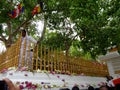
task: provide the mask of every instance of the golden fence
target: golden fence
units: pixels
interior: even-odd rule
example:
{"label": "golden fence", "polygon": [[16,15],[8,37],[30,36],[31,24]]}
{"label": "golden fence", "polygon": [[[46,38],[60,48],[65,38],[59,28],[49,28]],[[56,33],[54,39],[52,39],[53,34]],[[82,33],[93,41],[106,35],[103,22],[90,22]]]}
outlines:
{"label": "golden fence", "polygon": [[[28,60],[27,65],[29,69],[36,70],[41,69],[39,70],[52,71],[57,72],[63,74],[78,74],[90,76],[104,76],[108,75],[108,72],[107,65],[98,63],[99,62],[88,61],[90,60],[85,60],[79,57],[76,57],[66,56],[64,52],[60,50],[51,48],[44,47],[46,46],[38,45],[40,46],[36,46],[31,52],[30,50],[30,45],[29,47],[28,56],[30,57],[30,53],[32,52],[33,53],[32,58],[31,64],[29,63],[30,59],[30,58]],[[14,67],[18,67],[19,63],[20,54],[21,40],[20,38],[19,40],[4,52],[1,54],[0,55],[0,70],[4,69],[5,68]],[[25,55],[25,48],[27,47],[24,47],[21,66],[25,66],[25,61],[24,63]]]}

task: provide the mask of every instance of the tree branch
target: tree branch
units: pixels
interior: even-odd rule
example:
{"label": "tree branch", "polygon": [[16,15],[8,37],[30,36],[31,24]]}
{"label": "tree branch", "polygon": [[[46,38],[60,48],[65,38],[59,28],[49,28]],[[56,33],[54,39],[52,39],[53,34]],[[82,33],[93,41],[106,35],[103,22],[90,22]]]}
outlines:
{"label": "tree branch", "polygon": [[41,36],[38,40],[39,43],[38,44],[41,42],[44,36],[46,28],[46,22],[47,22],[45,18],[44,19],[44,25],[43,30]]}
{"label": "tree branch", "polygon": [[5,46],[6,46],[7,41],[3,35],[2,36],[1,34],[0,41],[4,42]]}
{"label": "tree branch", "polygon": [[8,29],[9,36],[8,41],[12,42],[11,41],[11,37],[12,29],[10,21],[6,21],[8,22],[6,23],[8,27],[7,29]]}
{"label": "tree branch", "polygon": [[76,40],[74,39],[79,35],[75,35],[72,39],[72,40]]}
{"label": "tree branch", "polygon": [[11,35],[11,31],[12,29],[10,21],[6,21],[8,22],[6,23],[8,27],[8,29],[9,35]]}
{"label": "tree branch", "polygon": [[0,41],[4,41],[1,37],[0,40]]}
{"label": "tree branch", "polygon": [[6,42],[6,41],[5,37],[1,34],[1,37],[2,41]]}
{"label": "tree branch", "polygon": [[28,19],[22,23],[22,24],[18,26],[16,30],[11,34],[12,36],[16,34],[16,33],[20,31],[20,28],[28,22],[31,18]]}

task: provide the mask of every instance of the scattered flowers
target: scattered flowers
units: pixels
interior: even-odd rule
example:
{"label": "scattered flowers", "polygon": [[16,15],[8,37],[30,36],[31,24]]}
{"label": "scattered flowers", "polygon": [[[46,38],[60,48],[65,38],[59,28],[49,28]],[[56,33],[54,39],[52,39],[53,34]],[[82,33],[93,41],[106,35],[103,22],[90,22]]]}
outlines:
{"label": "scattered flowers", "polygon": [[5,68],[1,70],[0,73],[6,73],[8,70],[9,69]]}
{"label": "scattered flowers", "polygon": [[28,84],[28,81],[25,81],[25,84]]}
{"label": "scattered flowers", "polygon": [[105,82],[101,82],[101,85],[106,85],[106,83]]}
{"label": "scattered flowers", "polygon": [[15,83],[18,85],[21,83],[18,81]]}
{"label": "scattered flowers", "polygon": [[65,74],[65,71],[62,71],[61,74]]}
{"label": "scattered flowers", "polygon": [[48,71],[46,70],[42,71],[45,73],[48,73]]}
{"label": "scattered flowers", "polygon": [[19,85],[20,90],[21,89],[24,89],[24,86],[23,85]]}
{"label": "scattered flowers", "polygon": [[46,90],[48,87],[48,85],[43,85],[43,86]]}
{"label": "scattered flowers", "polygon": [[41,82],[41,84],[44,84],[44,82]]}
{"label": "scattered flowers", "polygon": [[60,74],[62,72],[59,70],[55,70],[55,73]]}
{"label": "scattered flowers", "polygon": [[57,76],[57,78],[60,78],[60,76]]}
{"label": "scattered flowers", "polygon": [[21,82],[21,84],[24,84],[24,82]]}
{"label": "scattered flowers", "polygon": [[13,75],[13,73],[9,73],[9,75]]}
{"label": "scattered flowers", "polygon": [[25,74],[23,75],[27,77],[28,75],[29,74]]}
{"label": "scattered flowers", "polygon": [[9,67],[8,70],[16,70],[16,67]]}
{"label": "scattered flowers", "polygon": [[99,86],[101,86],[100,82],[98,85]]}
{"label": "scattered flowers", "polygon": [[20,89],[24,89],[37,90],[37,88],[41,88],[41,85],[39,84],[34,84],[31,82],[26,81],[18,84],[17,82],[17,85],[19,85]]}
{"label": "scattered flowers", "polygon": [[84,73],[81,73],[81,76],[84,76]]}
{"label": "scattered flowers", "polygon": [[68,75],[71,75],[70,71],[66,71],[67,76]]}
{"label": "scattered flowers", "polygon": [[43,72],[39,69],[35,72],[41,73]]}
{"label": "scattered flowers", "polygon": [[[50,85],[49,83],[49,85],[44,82],[39,82],[41,83],[34,84],[31,82],[26,81],[24,82],[16,82],[16,86],[17,84],[20,88],[21,89],[27,89],[34,90],[38,90],[38,88],[40,88],[39,90],[41,90],[41,88],[46,88],[44,89],[59,87],[61,86],[54,85]],[[42,71],[39,69],[34,72],[41,73],[42,72],[48,74],[48,75],[51,74],[58,78],[59,79],[63,81],[63,87],[66,87],[66,83],[67,84],[69,83],[64,80],[66,79],[61,79],[59,75],[54,75],[57,74],[61,74],[74,75],[78,75],[74,73],[70,73],[69,71],[62,71],[58,70],[52,71],[48,71],[46,70]],[[15,67],[9,67],[11,68],[6,68],[0,71],[0,73],[5,73],[10,70],[18,70],[22,72],[23,71],[28,71],[28,68],[27,67],[23,67],[19,69],[18,69]],[[105,82],[101,82],[97,84],[92,84],[92,86],[96,87],[97,86],[106,85],[106,83]],[[91,85],[88,83],[87,82],[84,86],[83,84],[79,85],[81,87],[87,87]],[[27,77],[29,75],[26,73],[23,75]],[[84,76],[84,73],[82,73],[78,76]],[[13,72],[10,72],[9,75],[13,75]],[[73,85],[75,86],[76,85],[79,86],[77,84]]]}
{"label": "scattered flowers", "polygon": [[86,87],[83,85],[81,85],[81,87]]}
{"label": "scattered flowers", "polygon": [[62,79],[63,82],[65,82],[65,79]]}
{"label": "scattered flowers", "polygon": [[21,66],[20,71],[28,71],[28,67],[22,67]]}
{"label": "scattered flowers", "polygon": [[54,75],[56,73],[53,71],[49,72]]}

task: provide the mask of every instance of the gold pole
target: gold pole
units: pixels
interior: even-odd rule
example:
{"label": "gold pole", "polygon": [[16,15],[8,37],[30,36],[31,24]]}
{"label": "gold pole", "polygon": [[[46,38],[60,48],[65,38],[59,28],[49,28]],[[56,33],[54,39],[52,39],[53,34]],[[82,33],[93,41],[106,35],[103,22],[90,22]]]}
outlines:
{"label": "gold pole", "polygon": [[60,67],[62,72],[63,70],[63,64],[64,66],[63,61],[64,63],[63,58],[63,54],[61,50],[61,55],[60,64],[61,62]]}
{"label": "gold pole", "polygon": [[21,41],[22,35],[20,33],[20,35],[17,42],[17,47],[16,48],[17,54],[15,64],[16,62],[16,67],[18,67],[19,63],[20,53],[21,45]]}
{"label": "gold pole", "polygon": [[60,49],[59,56],[59,70],[62,71],[62,60],[61,55],[61,51]]}
{"label": "gold pole", "polygon": [[36,71],[38,68],[38,44],[36,47],[36,58],[37,56],[36,61]]}
{"label": "gold pole", "polygon": [[57,63],[56,69],[59,70],[60,70],[60,69],[59,65],[60,67],[59,62],[59,53],[58,48],[56,54],[57,59],[56,63]]}
{"label": "gold pole", "polygon": [[30,63],[31,65],[30,56],[30,51],[31,53],[30,48],[30,43],[28,43],[28,48],[27,46],[28,49],[26,53],[27,54],[26,61],[25,63],[28,68],[29,70],[31,66]]}
{"label": "gold pole", "polygon": [[21,43],[21,39],[22,35],[20,35],[18,40],[17,45],[19,47],[16,48],[17,54],[16,63],[16,67],[18,67],[20,54]]}
{"label": "gold pole", "polygon": [[44,45],[44,70],[46,70],[46,47]]}
{"label": "gold pole", "polygon": [[33,72],[34,68],[34,48],[33,50],[32,61],[32,68],[31,68]]}
{"label": "gold pole", "polygon": [[54,59],[53,52],[53,48],[51,46],[51,57],[50,62],[51,66],[49,67],[51,67],[51,71],[53,71],[53,63]]}
{"label": "gold pole", "polygon": [[21,55],[22,57],[22,62],[21,66],[24,66],[25,65],[25,61],[26,49],[26,45],[27,41],[26,43],[26,37],[25,40],[24,45],[23,54]]}
{"label": "gold pole", "polygon": [[46,47],[46,69],[48,72],[48,58],[49,60],[48,55],[48,47]]}
{"label": "gold pole", "polygon": [[41,44],[40,51],[40,70],[42,70],[43,63],[42,65],[43,57],[42,49],[43,51],[42,46]]}
{"label": "gold pole", "polygon": [[54,64],[54,72],[56,69],[56,53],[55,48],[53,52],[54,58],[53,62]]}
{"label": "gold pole", "polygon": [[48,71],[50,71],[50,48],[48,48]]}

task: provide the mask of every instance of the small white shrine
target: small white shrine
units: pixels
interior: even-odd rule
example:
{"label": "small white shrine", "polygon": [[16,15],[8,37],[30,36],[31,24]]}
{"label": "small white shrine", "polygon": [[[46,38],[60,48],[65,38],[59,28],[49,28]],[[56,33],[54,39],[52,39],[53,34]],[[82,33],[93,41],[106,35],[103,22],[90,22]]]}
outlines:
{"label": "small white shrine", "polygon": [[105,55],[99,56],[99,59],[102,60],[103,60],[107,63],[108,69],[110,76],[117,77],[119,77],[120,75],[120,55],[116,49],[113,50],[109,52]]}

